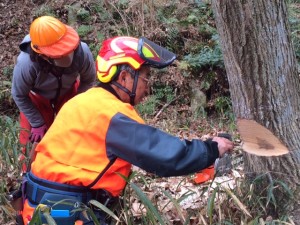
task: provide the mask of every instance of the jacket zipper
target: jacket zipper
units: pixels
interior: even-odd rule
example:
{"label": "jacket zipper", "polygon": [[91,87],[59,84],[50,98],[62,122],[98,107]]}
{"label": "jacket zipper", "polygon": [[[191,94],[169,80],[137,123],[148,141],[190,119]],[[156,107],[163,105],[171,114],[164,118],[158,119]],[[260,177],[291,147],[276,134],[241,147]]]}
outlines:
{"label": "jacket zipper", "polygon": [[53,112],[54,119],[56,117],[57,113],[56,106],[58,98],[59,98],[62,85],[62,74],[57,75],[55,74],[54,74],[57,79],[58,85],[58,86],[55,97],[52,99],[50,101]]}

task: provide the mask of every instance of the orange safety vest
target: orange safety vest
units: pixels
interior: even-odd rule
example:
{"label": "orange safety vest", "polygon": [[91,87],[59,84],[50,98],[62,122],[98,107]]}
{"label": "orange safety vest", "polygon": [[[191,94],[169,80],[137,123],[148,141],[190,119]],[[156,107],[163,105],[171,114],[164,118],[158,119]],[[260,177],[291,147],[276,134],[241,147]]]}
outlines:
{"label": "orange safety vest", "polygon": [[[42,179],[60,183],[78,186],[89,186],[109,163],[109,159],[107,155],[105,142],[107,133],[112,117],[118,113],[121,113],[139,123],[145,123],[130,104],[124,103],[111,93],[102,88],[92,88],[82,94],[80,94],[70,100],[63,106],[49,130],[40,143],[36,147],[37,154],[31,168],[33,174]],[[110,192],[114,196],[120,195],[126,184],[125,180],[117,173],[119,173],[127,177],[131,169],[131,164],[117,157],[116,161],[109,167],[102,177],[91,189],[104,189]]]}

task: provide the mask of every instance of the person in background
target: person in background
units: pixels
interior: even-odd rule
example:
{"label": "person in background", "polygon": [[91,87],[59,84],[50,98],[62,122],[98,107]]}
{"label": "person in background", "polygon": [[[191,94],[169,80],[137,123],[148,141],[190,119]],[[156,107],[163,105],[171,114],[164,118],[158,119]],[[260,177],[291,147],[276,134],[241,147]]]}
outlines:
{"label": "person in background", "polygon": [[94,59],[90,50],[87,44],[80,41],[78,34],[73,28],[50,16],[43,16],[34,20],[30,27],[30,34],[25,36],[20,46],[20,53],[13,71],[12,86],[11,94],[16,104],[20,111],[20,142],[23,147],[22,151],[24,155],[26,150],[25,147],[29,140],[32,142],[39,142],[43,137],[50,126],[53,122],[56,115],[64,103],[77,94],[85,91],[92,87],[96,77],[96,73]]}
{"label": "person in background", "polygon": [[[23,213],[24,224],[29,222],[35,207],[40,204],[50,204],[59,199],[68,199],[87,204],[89,200],[94,199],[110,208],[115,203],[125,187],[127,181],[121,176],[128,177],[131,171],[131,164],[156,175],[165,177],[187,175],[197,172],[213,164],[215,160],[233,149],[233,144],[230,140],[220,137],[214,137],[206,141],[195,139],[191,141],[178,138],[146,124],[133,107],[142,101],[149,93],[151,74],[151,67],[160,69],[171,65],[176,57],[173,53],[143,37],[139,38],[120,36],[104,40],[96,60],[97,76],[100,81],[99,85],[71,99],[62,107],[50,129],[36,148],[36,157],[31,166],[31,171],[26,174],[27,183]],[[53,217],[58,224],[73,225],[76,221],[85,224],[94,224],[92,220],[85,217],[77,211],[77,214],[66,213],[57,217],[55,212],[63,208],[68,212],[72,212],[72,207],[52,205]],[[107,224],[107,218],[104,212],[94,207],[94,211],[101,224]]]}

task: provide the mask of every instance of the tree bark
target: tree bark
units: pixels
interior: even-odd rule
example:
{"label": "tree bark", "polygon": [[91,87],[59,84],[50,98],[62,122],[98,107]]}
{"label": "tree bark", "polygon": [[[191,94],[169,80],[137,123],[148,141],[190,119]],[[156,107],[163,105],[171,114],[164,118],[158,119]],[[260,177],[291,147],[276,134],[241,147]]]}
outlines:
{"label": "tree bark", "polygon": [[253,155],[244,152],[245,174],[256,176],[263,173],[268,172],[273,180],[279,179],[285,182],[294,192],[296,201],[300,199],[300,193],[297,189],[300,185],[300,86],[300,81],[297,72],[297,64],[294,50],[290,35],[286,3],[282,0],[211,0],[223,53],[224,61],[229,83],[234,113],[237,119],[247,119],[255,121],[269,130],[289,149],[289,153],[283,156],[265,157]]}

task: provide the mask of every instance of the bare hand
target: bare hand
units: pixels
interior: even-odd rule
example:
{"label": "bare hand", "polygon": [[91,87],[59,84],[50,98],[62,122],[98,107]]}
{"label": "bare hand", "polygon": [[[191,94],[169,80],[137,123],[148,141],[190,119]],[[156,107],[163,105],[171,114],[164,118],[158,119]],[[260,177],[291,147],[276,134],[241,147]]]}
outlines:
{"label": "bare hand", "polygon": [[211,140],[216,142],[218,143],[219,157],[222,158],[224,154],[232,151],[234,146],[234,143],[231,141],[225,138],[219,137],[215,137]]}

